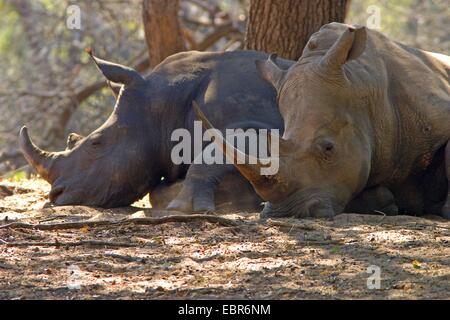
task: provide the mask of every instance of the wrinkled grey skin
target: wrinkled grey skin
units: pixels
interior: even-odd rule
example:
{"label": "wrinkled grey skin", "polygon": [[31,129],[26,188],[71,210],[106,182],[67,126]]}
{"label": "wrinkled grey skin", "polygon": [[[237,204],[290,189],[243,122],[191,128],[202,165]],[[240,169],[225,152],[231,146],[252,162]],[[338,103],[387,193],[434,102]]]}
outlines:
{"label": "wrinkled grey skin", "polygon": [[264,216],[330,217],[342,212],[351,199],[363,189],[378,187],[387,188],[394,196],[401,213],[416,214],[441,214],[449,219],[448,182],[449,151],[445,160],[444,151],[450,137],[450,112],[449,57],[411,48],[393,41],[373,30],[336,23],[324,26],[310,39],[299,61],[286,71],[278,67],[274,58],[256,63],[261,75],[277,89],[280,110],[285,123],[285,131],[280,144],[280,170],[276,176],[255,178],[251,173],[258,171],[258,166],[237,166],[240,172],[249,179],[259,195],[269,202],[263,212]]}
{"label": "wrinkled grey skin", "polygon": [[[67,149],[61,152],[48,152],[41,150],[32,143],[25,127],[20,133],[20,144],[27,161],[53,186],[48,198],[57,205],[79,204],[106,207],[115,207],[128,205],[150,192],[153,207],[195,212],[210,211],[257,210],[261,201],[247,181],[234,170],[232,165],[174,165],[169,157],[174,142],[169,142],[173,129],[188,128],[191,132],[195,117],[192,111],[192,101],[196,100],[219,128],[282,128],[283,124],[278,109],[275,90],[257,75],[254,59],[268,59],[266,54],[248,51],[245,52],[211,53],[188,52],[175,55],[165,60],[145,79],[132,69],[94,58],[101,71],[112,84],[117,100],[113,113],[102,126],[86,137],[71,133],[67,140]],[[381,190],[369,190],[358,197],[354,210],[368,211],[389,208],[394,214],[397,208],[392,208],[393,199],[391,193]],[[295,62],[279,61],[280,65],[287,68]]]}
{"label": "wrinkled grey skin", "polygon": [[[235,171],[225,174],[219,183],[213,189],[211,186],[211,192],[213,195],[215,213],[246,212],[253,212],[261,210],[262,199],[256,194],[253,188],[244,177]],[[181,190],[186,187],[187,179],[182,179],[172,183],[162,183],[152,190],[151,195],[151,203],[154,208],[165,208],[176,199],[180,199]],[[389,201],[383,198],[379,198],[384,202]],[[186,213],[192,213],[191,209]],[[378,201],[378,198],[374,200],[372,201]]]}
{"label": "wrinkled grey skin", "polygon": [[[20,145],[27,160],[52,187],[49,197],[52,202],[58,205],[72,205],[76,204],[105,207],[127,206],[160,186],[162,176],[167,185],[185,177],[181,190],[169,207],[174,210],[193,211],[214,211],[214,188],[223,178],[235,170],[232,165],[173,165],[170,156],[172,148],[176,143],[169,140],[174,129],[187,128],[192,132],[195,115],[192,109],[192,101],[196,100],[220,129],[231,128],[282,128],[283,124],[276,102],[276,93],[271,86],[258,76],[254,61],[260,59],[267,59],[268,55],[252,51],[237,51],[235,52],[211,53],[189,52],[173,55],[160,64],[145,79],[132,69],[95,58],[100,69],[109,81],[123,85],[118,97],[113,113],[103,125],[86,137],[72,134],[68,138],[66,150],[59,152],[48,152],[41,150],[32,143],[25,127],[20,132]],[[239,176],[235,186],[236,190],[248,190],[248,182]],[[245,200],[249,203],[260,203],[260,199],[253,191],[253,200]],[[289,67],[293,62],[280,60],[280,66]],[[155,197],[155,203],[164,203]],[[238,204],[240,199],[231,199]]]}

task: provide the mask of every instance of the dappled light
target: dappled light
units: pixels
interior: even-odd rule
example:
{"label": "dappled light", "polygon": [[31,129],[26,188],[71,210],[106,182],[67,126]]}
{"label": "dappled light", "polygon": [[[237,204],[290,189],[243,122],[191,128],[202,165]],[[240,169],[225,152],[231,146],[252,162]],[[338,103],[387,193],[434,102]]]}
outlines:
{"label": "dappled light", "polygon": [[[0,300],[147,299],[206,300],[239,299],[449,299],[450,287],[450,17],[448,0],[97,0],[0,0],[0,237]],[[177,315],[189,312],[187,303]]]}

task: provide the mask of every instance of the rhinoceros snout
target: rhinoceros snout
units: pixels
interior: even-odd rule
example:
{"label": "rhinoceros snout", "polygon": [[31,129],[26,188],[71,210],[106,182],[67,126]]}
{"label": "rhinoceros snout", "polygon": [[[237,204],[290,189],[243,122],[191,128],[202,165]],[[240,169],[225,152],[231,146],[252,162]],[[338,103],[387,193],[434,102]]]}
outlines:
{"label": "rhinoceros snout", "polygon": [[320,194],[316,192],[312,192],[298,191],[293,194],[279,203],[266,202],[265,206],[260,215],[260,219],[264,220],[270,218],[292,217],[303,218],[311,217],[332,219],[335,215],[335,211],[330,198],[328,194]]}

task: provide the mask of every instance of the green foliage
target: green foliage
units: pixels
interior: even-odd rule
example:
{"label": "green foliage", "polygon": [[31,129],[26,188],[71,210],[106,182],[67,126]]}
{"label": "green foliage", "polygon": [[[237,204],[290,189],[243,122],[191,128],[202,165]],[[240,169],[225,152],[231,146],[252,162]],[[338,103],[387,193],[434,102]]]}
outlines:
{"label": "green foliage", "polygon": [[379,7],[381,20],[380,31],[392,38],[403,43],[430,51],[438,52],[446,54],[450,54],[450,30],[448,26],[450,25],[450,7],[447,0],[353,0],[346,21],[348,23],[365,25],[371,13],[367,10],[371,6]]}
{"label": "green foliage", "polygon": [[53,11],[55,10],[57,6],[56,4],[57,2],[53,0],[41,0],[42,4],[45,9],[45,10],[49,11]]}
{"label": "green foliage", "polygon": [[16,171],[12,172],[9,176],[6,177],[16,182],[27,179],[27,175],[26,171],[20,170],[21,171]]}
{"label": "green foliage", "polygon": [[15,22],[16,24],[18,18],[17,13],[11,10],[6,10],[3,8],[6,12],[2,15],[2,24],[1,22],[2,27],[0,30],[0,50],[1,52],[5,52],[9,50],[9,46],[13,39],[14,32],[15,28]]}
{"label": "green foliage", "polygon": [[[0,12],[1,16],[0,23],[0,55],[3,57],[7,57],[9,63],[13,62],[18,59],[14,54],[15,49],[23,43],[16,40],[21,39],[21,29],[17,23],[19,18],[17,12],[12,9],[9,5],[0,0]],[[10,74],[14,71],[12,68],[7,68],[7,73]]]}

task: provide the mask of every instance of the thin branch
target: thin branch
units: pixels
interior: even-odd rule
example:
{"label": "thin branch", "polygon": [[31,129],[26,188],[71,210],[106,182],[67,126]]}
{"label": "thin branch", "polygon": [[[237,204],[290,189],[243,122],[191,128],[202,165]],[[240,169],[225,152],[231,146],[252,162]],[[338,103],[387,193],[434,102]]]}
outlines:
{"label": "thin branch", "polygon": [[17,269],[17,267],[12,265],[7,264],[0,262],[0,269]]}
{"label": "thin branch", "polygon": [[116,242],[93,240],[81,240],[83,241],[71,242],[61,242],[57,241],[53,242],[26,241],[16,242],[10,242],[0,243],[0,246],[5,245],[9,247],[18,247],[41,246],[47,246],[64,247],[87,246],[113,247],[141,247],[144,245],[135,243],[123,242]]}
{"label": "thin branch", "polygon": [[44,98],[65,97],[69,96],[68,92],[58,90],[50,91],[21,89],[12,90],[0,89],[0,95],[7,95],[28,96],[34,96],[40,98]]}
{"label": "thin branch", "polygon": [[[72,93],[69,91],[53,90],[55,91],[31,90],[25,89],[7,90],[0,87],[0,95],[8,95],[29,96],[33,96],[48,99],[57,97],[61,98],[65,98],[72,97]],[[77,103],[81,103],[89,97],[94,93],[104,87],[106,87],[107,83],[105,80],[101,80],[81,88],[75,90],[73,97]],[[132,68],[137,70],[138,72],[142,72],[146,71],[149,67],[149,59],[141,53],[138,57],[141,57],[132,64]]]}
{"label": "thin branch", "polygon": [[139,257],[135,257],[127,255],[122,255],[114,253],[105,253],[104,256],[113,258],[126,261],[127,262],[134,262],[145,263],[147,259]]}
{"label": "thin branch", "polygon": [[181,20],[182,20],[184,24],[193,24],[197,26],[198,27],[210,27],[213,25],[210,20],[202,20],[190,18],[186,16],[181,16]]}
{"label": "thin branch", "polygon": [[192,215],[173,215],[156,218],[138,218],[124,219],[117,221],[104,220],[100,221],[69,222],[65,223],[45,224],[31,224],[19,222],[15,222],[4,225],[0,225],[0,229],[22,228],[25,229],[48,230],[80,229],[86,227],[114,226],[133,225],[155,225],[174,222],[183,222],[206,221],[212,223],[217,223],[224,226],[234,226],[241,225],[244,223],[218,216],[210,215],[194,214]]}
{"label": "thin branch", "polygon": [[12,152],[6,152],[0,153],[0,163],[4,162],[8,160],[14,159],[22,157],[22,155],[21,151],[17,150],[16,150]]}
{"label": "thin branch", "polygon": [[216,29],[211,33],[204,38],[201,42],[194,46],[193,46],[192,50],[204,51],[205,50],[209,48],[219,40],[222,38],[234,33],[240,34],[240,31],[231,24],[228,24],[221,26]]}
{"label": "thin branch", "polygon": [[215,254],[213,255],[201,258],[191,257],[188,258],[192,260],[195,262],[199,263],[206,262],[216,259],[216,258],[222,256],[219,254]]}
{"label": "thin branch", "polygon": [[208,12],[209,15],[213,16],[220,11],[220,9],[217,5],[209,3],[205,1],[197,0],[186,0],[186,2],[189,2],[194,5],[204,10],[204,11]]}
{"label": "thin branch", "polygon": [[310,231],[315,230],[317,230],[311,226],[308,226],[304,224],[296,223],[291,223],[283,221],[268,219],[267,222],[268,225],[273,226],[283,227],[293,229],[298,229]]}

